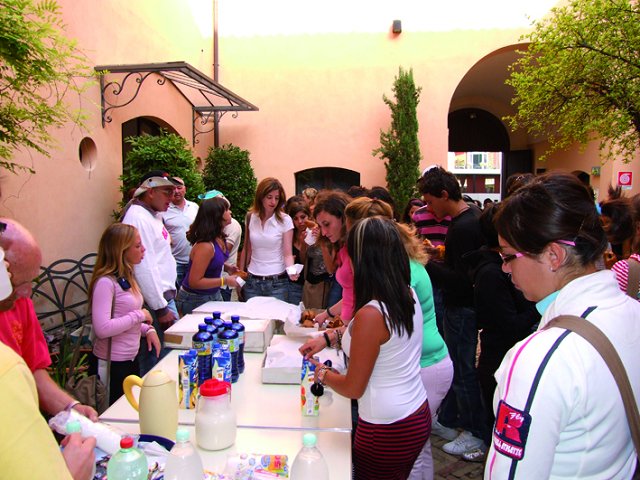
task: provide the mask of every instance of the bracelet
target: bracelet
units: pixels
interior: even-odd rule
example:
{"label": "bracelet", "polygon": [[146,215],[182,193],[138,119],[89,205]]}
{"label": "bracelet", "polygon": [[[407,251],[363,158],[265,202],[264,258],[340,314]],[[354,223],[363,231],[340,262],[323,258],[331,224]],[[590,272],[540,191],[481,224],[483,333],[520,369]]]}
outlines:
{"label": "bracelet", "polygon": [[330,307],[327,307],[326,311],[327,315],[331,318],[333,318],[336,316],[331,312]]}
{"label": "bracelet", "polygon": [[335,348],[339,350],[342,348],[341,342],[343,333],[339,329],[335,329],[334,331],[336,335],[334,342],[332,343],[332,347]]}
{"label": "bracelet", "polygon": [[225,286],[225,282],[224,277],[220,277],[220,288],[223,288]]}
{"label": "bracelet", "polygon": [[326,375],[326,373],[329,369],[326,365],[322,365],[316,370],[315,375],[315,379],[316,383],[318,383],[322,385],[324,385],[324,379]]}
{"label": "bracelet", "polygon": [[77,400],[72,400],[64,409],[64,411],[69,412],[77,405],[79,405],[82,403]]}
{"label": "bracelet", "polygon": [[331,348],[331,342],[328,333],[325,331],[323,334],[326,344],[327,347],[330,348]]}

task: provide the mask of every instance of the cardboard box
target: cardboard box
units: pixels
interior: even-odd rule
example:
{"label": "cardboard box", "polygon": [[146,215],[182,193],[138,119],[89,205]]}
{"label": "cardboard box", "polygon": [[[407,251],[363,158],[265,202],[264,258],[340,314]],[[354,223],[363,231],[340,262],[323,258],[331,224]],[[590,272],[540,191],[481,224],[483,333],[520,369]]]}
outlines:
{"label": "cardboard box", "polygon": [[[206,316],[210,316],[210,314],[200,313],[186,315],[164,332],[165,345],[170,348],[183,349],[190,349],[192,345],[192,338],[198,329],[198,324],[203,323]],[[266,319],[254,319],[241,317],[240,321],[245,327],[245,352],[264,352],[268,346],[274,333],[274,321]],[[226,319],[224,314],[222,319]]]}

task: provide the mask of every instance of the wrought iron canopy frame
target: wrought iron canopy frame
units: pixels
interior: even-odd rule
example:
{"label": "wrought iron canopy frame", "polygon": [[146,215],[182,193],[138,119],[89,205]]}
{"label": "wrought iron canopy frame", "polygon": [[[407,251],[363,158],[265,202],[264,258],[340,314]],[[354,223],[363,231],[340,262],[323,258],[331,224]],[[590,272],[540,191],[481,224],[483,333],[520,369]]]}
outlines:
{"label": "wrought iron canopy frame", "polygon": [[[207,76],[186,62],[170,62],[129,65],[104,65],[93,67],[100,74],[102,126],[112,121],[111,110],[127,106],[135,100],[145,80],[152,74],[157,74],[156,84],[163,86],[168,79],[192,107],[192,141],[194,146],[198,141],[197,136],[213,131],[218,121],[228,112],[233,112],[234,119],[240,111],[259,111],[258,107],[252,104]],[[129,79],[136,84],[131,97],[121,103],[117,102],[119,96],[124,90]],[[208,130],[205,126],[213,119],[213,124]],[[107,77],[118,77],[107,81]],[[203,128],[198,128],[199,123]]]}

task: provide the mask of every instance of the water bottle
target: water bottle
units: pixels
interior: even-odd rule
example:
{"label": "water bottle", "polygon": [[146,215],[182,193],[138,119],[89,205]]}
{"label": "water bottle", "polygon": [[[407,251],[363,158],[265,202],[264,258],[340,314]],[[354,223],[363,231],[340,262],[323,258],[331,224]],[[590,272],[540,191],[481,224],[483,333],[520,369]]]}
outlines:
{"label": "water bottle", "polygon": [[239,349],[238,360],[238,370],[241,375],[244,372],[245,366],[244,358],[245,336],[245,327],[240,321],[240,316],[236,315],[231,315],[232,324],[232,328],[238,332]]}
{"label": "water bottle", "polygon": [[176,442],[167,457],[164,473],[164,480],[201,480],[204,476],[204,472],[202,462],[198,452],[189,440],[189,431],[180,427],[176,433]]}
{"label": "water bottle", "polygon": [[292,465],[290,472],[290,480],[304,480],[308,479],[321,480],[329,480],[329,473],[327,464],[322,454],[316,446],[317,440],[315,434],[308,433],[303,436],[303,447],[296,456]]}
{"label": "water bottle", "polygon": [[112,456],[107,465],[107,480],[146,480],[148,476],[148,466],[147,459],[144,453],[133,445],[133,438],[128,436],[122,438],[120,442],[120,450]]}
{"label": "water bottle", "polygon": [[[66,425],[66,434],[69,435],[73,433],[78,433],[82,434],[82,428],[81,424],[79,420],[69,420]],[[94,462],[92,472],[90,479],[92,480],[95,476],[96,472],[96,466]]]}
{"label": "water bottle", "polygon": [[217,311],[213,311],[215,312],[212,312],[213,318],[213,322],[215,326],[219,328],[223,326],[224,322],[221,318],[221,312]]}
{"label": "water bottle", "polygon": [[198,385],[200,385],[212,377],[212,367],[211,358],[213,342],[213,337],[207,330],[207,326],[204,322],[198,325],[199,331],[193,336],[192,341],[193,349],[198,350]]}
{"label": "water bottle", "polygon": [[225,329],[219,336],[219,343],[222,345],[228,345],[229,351],[231,354],[231,379],[232,383],[236,383],[239,377],[238,364],[238,355],[239,351],[238,338],[238,333],[231,327],[232,323],[226,321],[224,325]]}
{"label": "water bottle", "polygon": [[204,322],[207,326],[207,331],[212,335],[214,345],[217,341],[217,328],[214,324],[214,318],[209,316],[204,318]]}

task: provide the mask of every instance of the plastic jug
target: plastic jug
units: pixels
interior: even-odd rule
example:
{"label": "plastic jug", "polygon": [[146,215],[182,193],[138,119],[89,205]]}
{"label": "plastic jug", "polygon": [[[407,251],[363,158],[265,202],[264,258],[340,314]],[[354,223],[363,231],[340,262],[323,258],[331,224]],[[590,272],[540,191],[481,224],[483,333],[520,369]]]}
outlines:
{"label": "plastic jug", "polygon": [[221,450],[233,445],[235,441],[237,425],[235,412],[231,409],[231,384],[212,379],[202,383],[196,412],[195,425],[196,441],[199,447],[206,450]]}
{"label": "plastic jug", "polygon": [[[178,401],[176,391],[176,383],[164,371],[155,370],[150,372],[145,376],[144,380],[135,375],[128,376],[123,383],[123,390],[128,401],[139,413],[140,433],[160,436],[174,440],[178,424]],[[133,386],[140,387],[139,405],[133,395],[132,390]]]}

